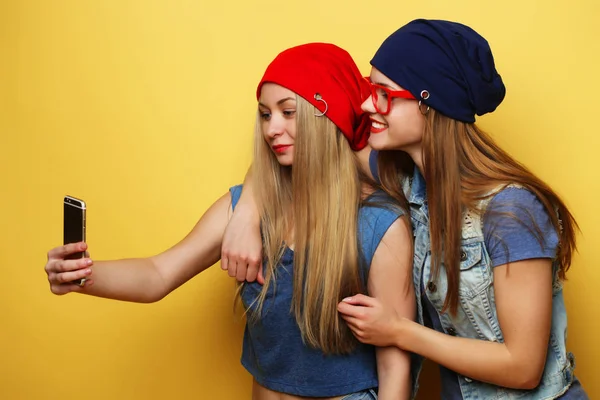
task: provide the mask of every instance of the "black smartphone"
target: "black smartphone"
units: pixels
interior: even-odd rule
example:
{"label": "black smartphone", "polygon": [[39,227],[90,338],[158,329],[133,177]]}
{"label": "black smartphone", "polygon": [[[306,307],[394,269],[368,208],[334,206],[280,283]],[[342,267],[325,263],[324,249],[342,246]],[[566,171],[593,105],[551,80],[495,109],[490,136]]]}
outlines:
{"label": "black smartphone", "polygon": [[[67,244],[79,242],[86,240],[86,203],[82,200],[68,195],[64,197],[64,212],[63,243]],[[65,259],[79,259],[85,257],[85,252],[78,252],[65,257]],[[72,282],[82,286],[85,282],[85,278],[83,278]]]}

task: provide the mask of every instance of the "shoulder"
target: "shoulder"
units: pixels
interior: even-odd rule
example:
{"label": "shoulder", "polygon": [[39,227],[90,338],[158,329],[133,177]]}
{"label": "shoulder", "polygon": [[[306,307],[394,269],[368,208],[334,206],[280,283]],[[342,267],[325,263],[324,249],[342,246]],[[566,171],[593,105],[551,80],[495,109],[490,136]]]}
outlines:
{"label": "shoulder", "polygon": [[370,196],[361,207],[359,215],[359,232],[362,249],[368,263],[370,264],[375,251],[384,238],[386,242],[395,240],[396,236],[402,234],[401,229],[410,229],[406,218],[402,218],[407,214],[401,207],[394,202],[392,198],[383,192],[377,191]]}
{"label": "shoulder", "polygon": [[383,210],[399,214],[400,215],[406,214],[406,212],[396,200],[389,194],[383,190],[379,188],[377,188],[366,198],[363,200],[361,208],[368,210]]}
{"label": "shoulder", "polygon": [[398,218],[407,214],[407,211],[402,208],[400,204],[398,204],[392,196],[381,190],[376,190],[363,201],[360,210],[360,215],[361,219],[372,219],[385,221],[388,220],[392,222]]}
{"label": "shoulder", "polygon": [[544,205],[532,191],[522,187],[508,186],[494,195],[485,211],[483,222],[483,230],[485,243],[494,266],[533,258],[551,258],[555,256],[559,240],[558,236],[549,213]]}
{"label": "shoulder", "polygon": [[523,223],[528,220],[532,221],[549,220],[549,215],[545,206],[536,195],[530,190],[521,186],[511,185],[501,190],[490,199],[484,215],[484,222],[493,221],[499,219],[503,219],[510,216],[519,218]]}
{"label": "shoulder", "polygon": [[525,187],[514,185],[509,185],[496,193],[491,199],[490,206],[516,205],[529,206],[535,205],[537,204],[542,204],[534,193]]}
{"label": "shoulder", "polygon": [[231,196],[232,208],[235,208],[241,196],[243,185],[239,184],[234,186],[229,189],[229,192]]}

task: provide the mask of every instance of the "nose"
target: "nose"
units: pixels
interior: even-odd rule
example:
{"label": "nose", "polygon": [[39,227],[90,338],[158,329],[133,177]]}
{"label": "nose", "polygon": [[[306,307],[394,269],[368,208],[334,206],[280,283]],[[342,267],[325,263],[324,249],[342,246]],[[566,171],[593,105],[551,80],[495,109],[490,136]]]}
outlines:
{"label": "nose", "polygon": [[284,119],[274,114],[273,114],[268,124],[267,129],[267,135],[271,140],[279,136],[285,132],[285,123]]}
{"label": "nose", "polygon": [[364,112],[372,114],[375,114],[376,112],[373,102],[373,98],[372,95],[368,95],[370,96],[361,104],[361,108]]}

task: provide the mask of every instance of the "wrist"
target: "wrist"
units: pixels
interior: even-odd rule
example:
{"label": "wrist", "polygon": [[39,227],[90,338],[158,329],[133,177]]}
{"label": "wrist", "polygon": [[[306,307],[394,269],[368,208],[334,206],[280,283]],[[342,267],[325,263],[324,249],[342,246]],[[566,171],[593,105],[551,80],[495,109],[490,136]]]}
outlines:
{"label": "wrist", "polygon": [[404,317],[399,317],[396,321],[394,328],[394,345],[402,350],[406,350],[408,334],[410,329],[410,324],[414,322]]}
{"label": "wrist", "polygon": [[249,223],[259,226],[260,224],[260,216],[257,207],[252,203],[242,203],[240,202],[236,208],[236,213],[241,216]]}

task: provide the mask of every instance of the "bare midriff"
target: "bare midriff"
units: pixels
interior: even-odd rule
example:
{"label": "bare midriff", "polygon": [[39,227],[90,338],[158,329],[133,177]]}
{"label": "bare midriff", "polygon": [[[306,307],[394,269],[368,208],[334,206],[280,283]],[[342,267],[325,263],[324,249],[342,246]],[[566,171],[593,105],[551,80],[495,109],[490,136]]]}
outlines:
{"label": "bare midriff", "polygon": [[[292,395],[271,390],[262,386],[254,380],[253,383],[252,400],[312,400],[317,399],[314,397],[305,397]],[[340,400],[345,396],[338,396],[336,397],[318,397],[319,400]]]}

